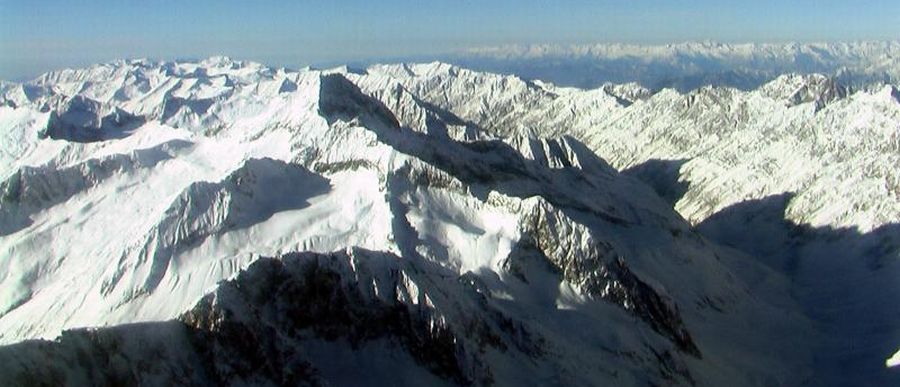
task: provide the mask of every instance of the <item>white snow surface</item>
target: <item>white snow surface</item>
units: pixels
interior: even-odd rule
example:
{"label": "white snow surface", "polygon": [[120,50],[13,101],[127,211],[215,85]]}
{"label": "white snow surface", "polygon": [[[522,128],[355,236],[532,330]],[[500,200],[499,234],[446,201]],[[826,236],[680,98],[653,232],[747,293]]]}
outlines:
{"label": "white snow surface", "polygon": [[900,351],[896,353],[890,358],[886,360],[886,366],[891,367],[895,367],[900,366]]}

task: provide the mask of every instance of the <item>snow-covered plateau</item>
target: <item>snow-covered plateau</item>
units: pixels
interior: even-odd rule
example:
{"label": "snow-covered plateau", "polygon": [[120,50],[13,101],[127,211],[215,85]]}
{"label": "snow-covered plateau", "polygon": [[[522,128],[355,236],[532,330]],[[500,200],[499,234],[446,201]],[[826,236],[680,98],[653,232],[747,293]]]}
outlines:
{"label": "snow-covered plateau", "polygon": [[703,386],[894,385],[900,382],[900,310],[900,139],[900,90],[890,81],[851,86],[830,75],[788,73],[750,90],[711,85],[684,92],[625,83],[584,90],[472,70],[443,63],[375,65],[359,72],[345,68],[292,70],[215,57],[196,62],[121,61],[49,73],[27,83],[0,83],[0,344],[0,385],[698,385]]}

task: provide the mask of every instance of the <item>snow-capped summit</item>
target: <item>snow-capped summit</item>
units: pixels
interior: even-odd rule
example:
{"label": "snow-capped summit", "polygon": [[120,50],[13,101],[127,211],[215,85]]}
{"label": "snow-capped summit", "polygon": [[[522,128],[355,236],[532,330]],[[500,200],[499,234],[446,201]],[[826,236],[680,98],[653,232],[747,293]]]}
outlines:
{"label": "snow-capped summit", "polygon": [[835,79],[818,74],[803,75],[795,74],[787,74],[779,77],[761,87],[761,92],[768,97],[778,100],[784,100],[788,105],[793,106],[813,102],[817,109],[823,109],[828,102],[846,97],[849,93],[848,88],[839,84]]}

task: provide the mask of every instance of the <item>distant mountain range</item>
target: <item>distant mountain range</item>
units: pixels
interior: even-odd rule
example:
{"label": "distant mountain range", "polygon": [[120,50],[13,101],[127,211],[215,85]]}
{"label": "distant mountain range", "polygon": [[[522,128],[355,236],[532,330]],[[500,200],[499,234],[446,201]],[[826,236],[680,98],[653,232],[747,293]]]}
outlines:
{"label": "distant mountain range", "polygon": [[445,58],[450,61],[476,70],[515,74],[527,79],[538,79],[564,86],[587,88],[599,87],[606,83],[621,83],[636,82],[653,90],[672,88],[684,92],[708,85],[734,87],[743,90],[754,89],[786,73],[810,74],[818,73],[836,77],[846,84],[860,87],[873,83],[897,83],[900,78],[900,40],[842,43],[728,44],[712,42],[691,42],[661,45],[600,44],[582,45],[516,45],[475,48]]}

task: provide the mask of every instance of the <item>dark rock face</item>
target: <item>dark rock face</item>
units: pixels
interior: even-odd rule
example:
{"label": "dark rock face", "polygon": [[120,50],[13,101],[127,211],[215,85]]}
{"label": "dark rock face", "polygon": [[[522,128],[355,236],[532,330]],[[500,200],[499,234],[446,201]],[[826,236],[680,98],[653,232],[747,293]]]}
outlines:
{"label": "dark rock face", "polygon": [[332,122],[339,119],[358,118],[367,122],[378,121],[387,128],[399,128],[400,125],[393,113],[385,106],[373,98],[362,93],[357,86],[340,74],[329,74],[321,76],[320,81],[321,85],[319,105],[320,114]]}
{"label": "dark rock face", "polygon": [[[574,285],[579,286],[585,295],[610,302],[624,309],[647,324],[655,331],[675,344],[679,350],[698,358],[702,357],[700,350],[693,341],[680,316],[677,308],[672,301],[666,299],[631,271],[625,261],[615,250],[613,246],[593,237],[582,239],[576,235],[585,231],[568,229],[555,215],[547,211],[539,209],[533,216],[533,224],[528,227],[529,234],[525,237],[526,245],[530,246],[544,257],[563,279]],[[572,241],[586,240],[586,246],[578,246]],[[559,235],[574,235],[574,238],[562,239]]]}
{"label": "dark rock face", "polygon": [[[347,273],[337,269],[334,265],[350,264],[347,256],[315,256],[308,253],[285,257],[285,262],[274,260],[262,260],[254,264],[253,270],[243,273],[237,280],[224,283],[215,294],[208,296],[180,319],[200,332],[195,343],[209,363],[218,364],[218,372],[227,380],[232,377],[248,378],[261,369],[279,384],[292,385],[295,377],[307,377],[314,368],[307,361],[299,362],[307,371],[300,375],[283,373],[292,369],[278,359],[297,359],[299,347],[303,340],[318,339],[329,341],[345,340],[356,349],[368,341],[383,338],[394,340],[407,350],[416,361],[435,374],[458,384],[471,384],[460,356],[465,352],[449,327],[443,325],[435,311],[424,305],[410,305],[399,302],[397,294],[371,299],[359,288],[360,284],[348,282]],[[226,359],[233,353],[241,353],[243,357],[223,364],[219,359]],[[389,271],[395,281],[400,281],[402,274],[395,268]],[[261,321],[247,315],[258,316]]]}
{"label": "dark rock face", "polygon": [[814,102],[816,107],[816,112],[822,109],[828,104],[836,100],[844,98],[849,95],[849,88],[841,84],[834,78],[821,78],[813,76],[807,76],[806,81],[803,85],[789,97],[788,104],[793,106],[809,102]]}
{"label": "dark rock face", "polygon": [[172,385],[176,386],[205,385],[214,385],[206,367],[200,360],[195,349],[182,345],[195,333],[180,321],[140,323],[100,329],[83,329],[66,331],[54,341],[28,341],[0,348],[0,359],[4,365],[0,370],[0,384],[7,386],[101,386]]}
{"label": "dark rock face", "polygon": [[[519,323],[492,309],[479,291],[478,278],[424,274],[394,255],[358,250],[347,253],[324,254],[305,253],[286,255],[280,260],[263,258],[257,261],[235,279],[224,283],[176,321],[135,324],[106,328],[69,330],[54,342],[31,341],[0,348],[0,361],[9,366],[0,371],[0,385],[44,386],[59,385],[273,385],[286,386],[331,384],[319,370],[319,366],[338,361],[338,366],[353,374],[355,366],[343,360],[309,356],[310,347],[323,346],[364,352],[375,341],[407,356],[427,375],[451,385],[492,385],[493,378],[482,358],[487,351],[517,351],[539,358],[539,342]],[[402,383],[415,384],[416,380],[397,379]],[[443,312],[454,314],[451,320]]]}
{"label": "dark rock face", "polygon": [[[668,302],[632,272],[620,257],[611,264],[604,267],[600,276],[592,279],[591,284],[588,290],[591,294],[601,294],[604,299],[621,306],[651,326],[653,330],[674,342],[679,349],[698,358],[702,357],[700,350],[693,341],[674,305]],[[605,291],[601,289],[610,289]]]}
{"label": "dark rock face", "polygon": [[144,123],[146,119],[131,114],[115,107],[107,108],[101,103],[79,95],[71,98],[52,111],[46,129],[39,135],[43,138],[59,139],[77,142],[93,142],[126,137],[132,131]]}

